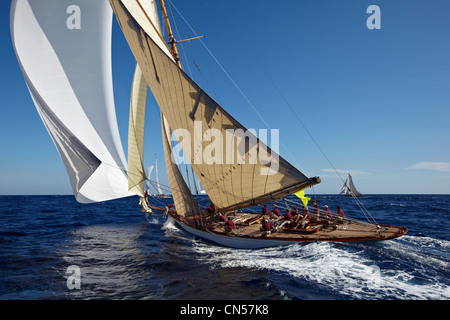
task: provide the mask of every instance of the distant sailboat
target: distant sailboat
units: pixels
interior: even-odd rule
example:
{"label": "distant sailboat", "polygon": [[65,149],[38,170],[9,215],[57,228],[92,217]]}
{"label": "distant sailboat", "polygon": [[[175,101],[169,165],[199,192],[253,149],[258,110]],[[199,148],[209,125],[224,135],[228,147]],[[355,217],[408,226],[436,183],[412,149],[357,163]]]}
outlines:
{"label": "distant sailboat", "polygon": [[[267,159],[267,153],[273,156],[269,162],[218,163],[196,162],[196,155],[205,153],[210,146],[192,140],[190,145],[180,144],[184,152],[191,147],[192,153],[186,153],[190,165],[211,201],[210,207],[202,210],[193,195],[175,162],[171,135],[180,143],[180,137],[174,134],[183,130],[194,137],[199,133],[202,137],[208,132],[220,133],[224,136],[231,130],[238,132],[248,130],[218,104],[183,71],[163,0],[159,1],[169,36],[169,42],[163,39],[155,0],[108,0],[70,0],[13,0],[11,8],[11,30],[15,51],[27,84],[37,109],[65,164],[77,202],[97,202],[135,195],[147,213],[154,209],[165,211],[176,225],[188,232],[222,245],[238,248],[257,248],[285,245],[301,241],[368,241],[392,239],[407,233],[406,228],[325,216],[312,222],[305,228],[281,227],[274,233],[262,231],[259,216],[246,209],[282,199],[321,182],[320,177],[308,177],[250,133],[245,156],[250,157],[250,149],[256,151],[255,157]],[[149,86],[161,112],[161,126],[166,168],[175,207],[171,209],[154,207],[147,203],[144,186],[147,176],[143,166],[144,126],[147,90]],[[112,15],[111,6],[137,62],[131,91],[128,142],[128,158],[126,162],[119,134],[114,106],[111,65],[111,39]],[[217,217],[222,214],[234,221],[236,227],[231,233]],[[231,153],[237,156],[240,152],[237,142],[232,146]],[[86,14],[78,22],[81,7]],[[276,161],[277,170],[272,169],[272,161]]]}
{"label": "distant sailboat", "polygon": [[[165,198],[171,197],[172,196],[168,194],[164,194],[161,185],[159,181],[158,167],[157,158],[155,158],[155,165],[150,165],[145,171],[146,176],[146,180],[144,182],[144,187],[145,191],[147,191],[148,196],[154,197]],[[152,180],[151,175],[153,171],[153,169],[155,169],[155,173],[156,181]],[[150,192],[151,190],[156,191],[156,193],[152,193]]]}
{"label": "distant sailboat", "polygon": [[161,198],[168,198],[172,196],[168,194],[164,194],[164,192],[162,190],[161,185],[159,181],[158,165],[157,158],[155,158],[155,166],[156,184],[157,194],[153,195],[154,197]]}
{"label": "distant sailboat", "polygon": [[[356,188],[353,182],[352,176],[349,174],[348,173],[348,177],[345,181],[341,190],[340,194],[344,194],[345,196],[352,197],[361,197],[363,196]],[[347,183],[348,181],[348,185]]]}

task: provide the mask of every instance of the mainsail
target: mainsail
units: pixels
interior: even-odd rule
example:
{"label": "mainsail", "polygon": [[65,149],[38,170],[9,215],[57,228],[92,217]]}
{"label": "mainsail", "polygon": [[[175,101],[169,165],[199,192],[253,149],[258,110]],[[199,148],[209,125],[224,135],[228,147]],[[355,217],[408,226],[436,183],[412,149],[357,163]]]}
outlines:
{"label": "mainsail", "polygon": [[[174,63],[173,57],[148,15],[142,9],[141,0],[109,0],[124,34],[155,98],[162,112],[163,123],[168,122],[163,127],[170,128],[180,144],[195,173],[204,187],[210,198],[218,209],[223,211],[237,209],[259,204],[282,197],[320,182],[318,178],[310,179],[265,145],[230,115],[210,97]],[[227,155],[216,149],[211,153],[211,144],[206,144],[202,141],[213,141],[215,134],[231,137],[232,144]],[[172,193],[176,198],[174,189],[182,190],[176,173],[170,178]],[[271,155],[271,162],[255,161],[267,157],[267,153]],[[166,153],[166,165],[169,169],[173,163]],[[245,146],[245,154],[241,153],[241,146]],[[243,157],[245,161],[239,161],[238,155]],[[166,138],[171,136],[166,128]],[[238,133],[246,132],[246,138]],[[180,214],[195,214],[187,211]],[[165,145],[165,151],[171,151]],[[272,170],[273,165],[277,170]],[[179,208],[176,202],[178,214]]]}
{"label": "mainsail", "polygon": [[11,7],[11,32],[14,49],[26,82],[38,112],[48,131],[64,163],[77,201],[85,203],[103,201],[132,195],[127,188],[126,162],[119,134],[114,104],[111,62],[112,11],[107,1],[79,0],[13,0]]}

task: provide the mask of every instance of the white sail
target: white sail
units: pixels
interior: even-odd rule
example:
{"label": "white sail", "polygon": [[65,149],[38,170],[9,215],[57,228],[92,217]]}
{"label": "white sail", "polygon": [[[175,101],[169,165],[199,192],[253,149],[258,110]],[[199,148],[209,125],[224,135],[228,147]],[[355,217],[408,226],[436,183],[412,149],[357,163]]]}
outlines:
{"label": "white sail", "polygon": [[201,213],[198,204],[193,197],[177,166],[173,160],[172,147],[170,137],[171,136],[170,132],[171,130],[165,117],[161,112],[161,117],[162,135],[165,158],[167,173],[176,210],[178,215],[183,216],[187,216]]}
{"label": "white sail", "polygon": [[77,201],[85,203],[108,200],[131,195],[127,189],[126,163],[117,125],[114,102],[111,65],[112,11],[107,0],[13,0],[11,7],[11,32],[14,48],[27,85],[38,111],[65,165]]}
{"label": "white sail", "polygon": [[144,139],[145,116],[147,97],[147,84],[140,68],[138,65],[136,65],[132,88],[130,103],[129,128],[128,137],[128,187],[130,191],[142,197],[144,196],[144,181],[147,179],[143,165]]}
{"label": "white sail", "polygon": [[[172,57],[170,50],[161,35],[161,25],[159,19],[157,7],[156,0],[120,0],[121,2],[137,23],[142,27],[146,34],[150,36],[160,48],[162,50],[170,57]],[[130,21],[128,22],[132,23],[135,21]]]}
{"label": "white sail", "polygon": [[348,188],[347,183],[348,179],[346,179],[341,189],[340,194],[343,193],[346,195],[350,193],[349,186]]}

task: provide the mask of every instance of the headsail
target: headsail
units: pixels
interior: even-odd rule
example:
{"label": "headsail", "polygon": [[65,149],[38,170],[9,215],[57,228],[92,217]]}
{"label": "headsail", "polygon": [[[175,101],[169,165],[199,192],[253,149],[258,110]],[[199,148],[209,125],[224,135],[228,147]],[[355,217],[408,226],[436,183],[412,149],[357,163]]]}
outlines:
{"label": "headsail", "polygon": [[39,113],[66,167],[76,199],[84,203],[108,200],[131,195],[127,189],[126,164],[117,124],[114,103],[111,64],[111,48],[112,10],[106,1],[78,0],[13,0],[11,7],[11,31],[14,48],[27,85]]}
{"label": "headsail", "polygon": [[146,176],[143,164],[143,155],[144,147],[143,143],[144,137],[145,115],[147,98],[147,84],[141,70],[137,64],[136,66],[133,81],[130,103],[129,128],[128,137],[128,187],[130,191],[142,197],[145,195],[144,186],[144,181],[146,180]]}
{"label": "headsail", "polygon": [[[165,45],[161,45],[160,36],[148,31],[150,22],[138,19],[139,14],[129,8],[140,1],[122,0],[110,0],[117,19],[153,94],[169,126],[173,130],[197,176],[211,199],[219,210],[232,210],[258,204],[282,197],[320,182],[320,179],[310,179],[267,147],[212,99],[174,63],[173,57],[167,52]],[[215,132],[226,138],[231,132],[232,145],[228,155],[232,154],[233,158],[229,159],[222,153],[212,161],[207,159],[211,144],[202,143],[202,139],[212,141]],[[270,154],[276,163],[276,170],[269,171],[273,163],[264,163],[251,158],[262,159],[262,153]],[[245,132],[250,142],[240,136],[235,132]],[[245,158],[245,162],[235,159],[239,153]],[[245,145],[245,154],[241,154],[241,145]],[[184,132],[193,139],[185,139]]]}

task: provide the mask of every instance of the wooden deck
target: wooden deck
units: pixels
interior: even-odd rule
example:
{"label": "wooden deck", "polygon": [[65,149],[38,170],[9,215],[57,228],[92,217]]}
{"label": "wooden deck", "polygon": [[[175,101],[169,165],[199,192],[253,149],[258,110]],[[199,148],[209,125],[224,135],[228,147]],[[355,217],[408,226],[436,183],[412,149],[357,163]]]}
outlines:
{"label": "wooden deck", "polygon": [[[289,229],[285,227],[267,235],[262,230],[260,221],[249,225],[248,220],[259,216],[251,213],[240,213],[229,216],[235,223],[235,227],[232,232],[227,234],[224,227],[224,223],[215,221],[208,220],[204,222],[203,227],[198,227],[198,221],[195,217],[181,218],[176,219],[192,227],[212,233],[234,237],[252,238],[291,241],[374,241],[392,239],[404,235],[408,230],[404,227],[400,227],[374,224],[352,220],[338,221],[328,221],[321,219],[310,222],[308,230],[300,229]],[[271,220],[272,224],[276,224],[276,220]]]}

